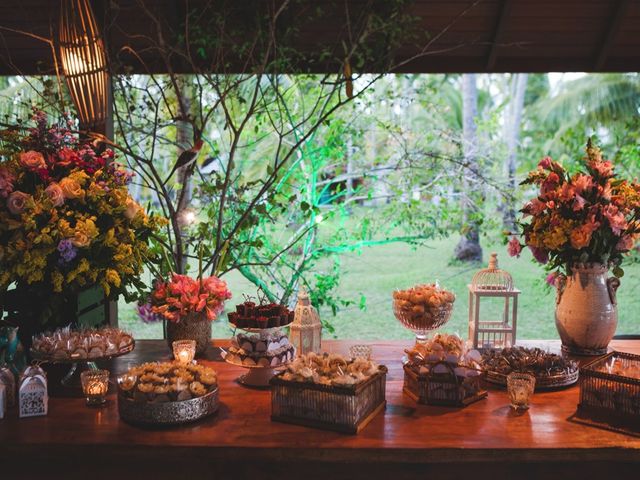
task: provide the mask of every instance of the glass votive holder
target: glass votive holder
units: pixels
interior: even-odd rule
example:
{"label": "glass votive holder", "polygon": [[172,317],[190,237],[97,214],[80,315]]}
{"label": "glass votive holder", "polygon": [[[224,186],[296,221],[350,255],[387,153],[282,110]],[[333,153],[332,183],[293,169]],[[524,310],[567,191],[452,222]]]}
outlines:
{"label": "glass votive holder", "polygon": [[516,410],[525,410],[529,408],[530,399],[533,394],[535,387],[535,377],[528,373],[512,372],[507,377],[507,387],[511,405],[512,408]]}
{"label": "glass votive holder", "polygon": [[117,382],[119,389],[123,392],[129,392],[135,387],[137,380],[137,376],[133,375],[129,373],[125,373],[117,376]]}
{"label": "glass votive holder", "polygon": [[175,360],[184,365],[190,364],[193,360],[195,356],[196,348],[196,340],[178,340],[173,342],[172,343],[173,353]]}
{"label": "glass votive holder", "polygon": [[372,351],[371,345],[357,344],[350,347],[349,351],[351,358],[362,358],[368,360],[370,359]]}
{"label": "glass votive holder", "polygon": [[108,390],[109,378],[109,370],[86,370],[81,373],[81,381],[83,392],[86,398],[86,402],[88,406],[99,406],[106,403],[106,395]]}

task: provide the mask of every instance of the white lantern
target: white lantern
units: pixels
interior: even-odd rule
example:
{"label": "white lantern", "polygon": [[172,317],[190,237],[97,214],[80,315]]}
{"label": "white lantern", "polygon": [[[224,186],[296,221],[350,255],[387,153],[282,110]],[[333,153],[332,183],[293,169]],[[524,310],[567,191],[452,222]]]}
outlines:
{"label": "white lantern", "polygon": [[[488,268],[480,270],[475,274],[471,283],[468,287],[469,291],[469,338],[473,344],[473,348],[503,348],[513,346],[516,342],[517,308],[518,296],[521,292],[514,288],[512,278],[510,274],[498,268],[497,254],[492,252]],[[488,304],[481,310],[481,299],[498,299],[498,310],[489,311]]]}
{"label": "white lantern", "polygon": [[26,368],[20,378],[18,393],[19,405],[19,414],[20,418],[46,415],[48,411],[48,393],[46,375],[40,366],[31,366]]}
{"label": "white lantern", "polygon": [[301,289],[298,296],[298,300],[295,309],[293,322],[290,328],[290,340],[296,349],[298,356],[311,352],[320,353],[321,349],[321,331],[322,327],[318,313],[316,309],[311,304],[309,296],[305,290]]}

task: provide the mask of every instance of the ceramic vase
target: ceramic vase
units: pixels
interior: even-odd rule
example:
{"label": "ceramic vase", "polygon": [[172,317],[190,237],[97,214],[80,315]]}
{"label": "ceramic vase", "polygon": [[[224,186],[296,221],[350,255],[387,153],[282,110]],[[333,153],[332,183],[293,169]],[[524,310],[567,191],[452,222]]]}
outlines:
{"label": "ceramic vase", "polygon": [[608,268],[600,264],[579,264],[569,269],[570,276],[560,275],[556,278],[555,284],[557,291],[555,317],[556,324],[562,343],[562,350],[567,353],[578,355],[601,355],[607,352],[608,346],[615,333],[617,325],[617,312],[616,291],[620,284],[619,279],[608,276]]}
{"label": "ceramic vase", "polygon": [[202,355],[206,350],[211,341],[212,329],[212,322],[208,320],[204,314],[191,314],[182,318],[177,322],[166,321],[166,336],[168,345],[171,350],[173,341],[180,340],[196,340],[196,355]]}

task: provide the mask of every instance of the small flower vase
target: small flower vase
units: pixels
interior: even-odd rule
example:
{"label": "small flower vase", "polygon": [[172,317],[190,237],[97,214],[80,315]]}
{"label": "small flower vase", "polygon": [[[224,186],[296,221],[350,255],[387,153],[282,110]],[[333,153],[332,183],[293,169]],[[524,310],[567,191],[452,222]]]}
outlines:
{"label": "small flower vase", "polygon": [[559,275],[555,281],[557,292],[555,318],[557,327],[562,343],[562,349],[565,353],[580,355],[601,355],[606,353],[609,344],[615,333],[617,325],[617,310],[616,291],[620,284],[619,278],[608,277],[608,268],[601,264],[580,264],[570,268],[571,276]]}
{"label": "small flower vase", "polygon": [[172,349],[173,342],[177,340],[194,340],[196,343],[196,355],[202,355],[206,350],[211,341],[212,329],[212,322],[207,319],[205,313],[194,313],[181,318],[178,322],[167,321],[166,326],[166,337],[169,348]]}

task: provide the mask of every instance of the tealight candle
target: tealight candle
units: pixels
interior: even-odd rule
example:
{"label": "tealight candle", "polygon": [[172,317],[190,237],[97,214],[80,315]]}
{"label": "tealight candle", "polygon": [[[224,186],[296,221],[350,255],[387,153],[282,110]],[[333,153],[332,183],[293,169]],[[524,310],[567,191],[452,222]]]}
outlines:
{"label": "tealight candle", "polygon": [[507,377],[507,384],[511,407],[517,410],[525,410],[529,408],[529,401],[535,387],[535,378],[533,375],[526,373],[512,372]]}
{"label": "tealight candle", "polygon": [[87,406],[96,406],[103,405],[106,401],[105,397],[108,391],[109,371],[107,370],[86,370],[81,373],[81,380],[83,391],[86,397]]}
{"label": "tealight candle", "polygon": [[174,358],[179,362],[184,365],[188,364],[192,362],[195,356],[196,346],[196,342],[193,340],[177,340],[172,343]]}

